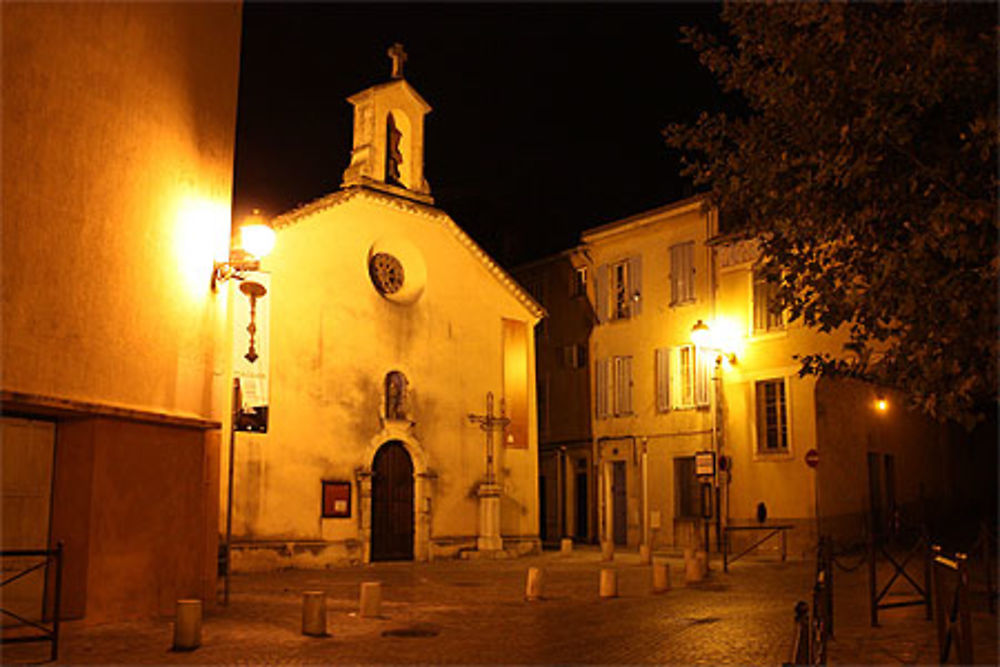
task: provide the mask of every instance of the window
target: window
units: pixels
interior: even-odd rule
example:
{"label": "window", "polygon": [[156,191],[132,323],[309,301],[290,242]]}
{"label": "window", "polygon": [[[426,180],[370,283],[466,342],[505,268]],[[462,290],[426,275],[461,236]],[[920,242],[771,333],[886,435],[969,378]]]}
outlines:
{"label": "window", "polygon": [[630,293],[629,266],[628,262],[621,262],[612,266],[612,319],[624,319],[630,317]]}
{"label": "window", "polygon": [[757,445],[760,453],[787,452],[788,448],[787,403],[785,389],[785,383],[783,379],[757,381],[755,385],[756,401]]}
{"label": "window", "polygon": [[632,356],[619,356],[614,358],[614,412],[615,416],[619,416],[632,414]]}
{"label": "window", "polygon": [[670,348],[659,348],[655,350],[655,382],[656,410],[661,413],[667,412],[671,409],[670,400],[670,376],[669,374]]}
{"label": "window", "polygon": [[581,267],[575,267],[572,281],[571,292],[571,296],[576,297],[586,296],[587,292],[587,269],[586,265]]}
{"label": "window", "polygon": [[632,356],[617,356],[599,360],[595,364],[595,399],[596,417],[601,418],[632,414]]}
{"label": "window", "polygon": [[641,313],[641,256],[634,256],[615,263],[600,265],[597,272],[597,283],[595,287],[595,308],[599,323],[611,320],[628,319]]}
{"label": "window", "polygon": [[692,345],[685,345],[671,349],[671,357],[668,365],[671,370],[669,391],[671,407],[675,409],[690,408],[709,405],[710,366],[712,362],[711,354],[699,354],[696,347]]}
{"label": "window", "polygon": [[693,258],[694,254],[694,242],[688,242],[670,246],[670,259],[671,305],[678,305],[695,301],[694,277],[695,273]]}
{"label": "window", "polygon": [[784,321],[783,314],[779,311],[775,312],[773,308],[778,290],[778,285],[769,282],[761,276],[755,274],[753,282],[753,327],[755,333],[776,330],[784,327]]}

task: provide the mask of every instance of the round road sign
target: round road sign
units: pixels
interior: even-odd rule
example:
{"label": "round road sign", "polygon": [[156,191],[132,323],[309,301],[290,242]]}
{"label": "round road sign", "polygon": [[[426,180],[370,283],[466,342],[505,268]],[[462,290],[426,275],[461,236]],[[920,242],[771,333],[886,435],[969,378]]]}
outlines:
{"label": "round road sign", "polygon": [[813,468],[817,467],[819,460],[819,452],[815,449],[810,449],[805,455],[805,461],[807,465]]}

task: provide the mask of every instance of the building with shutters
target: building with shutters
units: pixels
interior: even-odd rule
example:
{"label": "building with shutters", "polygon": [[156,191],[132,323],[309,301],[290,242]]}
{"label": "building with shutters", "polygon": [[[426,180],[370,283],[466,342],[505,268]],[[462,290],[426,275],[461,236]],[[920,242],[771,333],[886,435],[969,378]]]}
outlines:
{"label": "building with shutters", "polygon": [[[393,77],[348,98],[354,109],[354,141],[340,190],[275,218],[276,246],[259,268],[268,278],[269,323],[267,329],[269,358],[266,363],[269,396],[266,432],[238,432],[234,455],[233,565],[236,570],[321,566],[331,563],[435,558],[486,552],[526,553],[538,550],[537,430],[535,406],[534,327],[545,311],[444,212],[436,208],[424,170],[424,118],[431,108],[402,75],[402,51],[393,47]],[[502,417],[508,424],[492,423],[492,463],[487,463],[487,434],[479,417]]]}
{"label": "building with shutters", "polygon": [[[64,542],[62,617],[93,622],[172,613],[177,599],[195,597],[214,605],[217,569],[220,423],[224,408],[227,355],[221,351],[227,304],[209,289],[214,260],[226,258],[229,238],[242,7],[237,3],[3,3],[2,198],[2,431],[2,549],[43,549]],[[41,619],[43,588],[51,606],[54,578],[46,590],[39,570],[3,587],[4,608],[31,620]],[[4,558],[5,579],[15,562]]]}
{"label": "building with shutters", "polygon": [[[591,507],[597,538],[627,549],[646,544],[654,549],[703,545],[707,531],[713,550],[727,526],[735,551],[764,535],[741,527],[757,525],[761,514],[769,525],[786,525],[789,555],[805,555],[815,546],[817,530],[849,540],[887,529],[897,510],[907,513],[923,501],[955,496],[958,479],[977,479],[971,457],[955,445],[954,431],[904,409],[902,396],[858,381],[799,378],[796,354],[839,350],[845,338],[790,323],[768,306],[774,289],[754,274],[756,244],[740,237],[720,235],[717,214],[693,197],[583,232],[579,247],[517,271],[519,276],[533,272],[551,318],[539,338],[539,359],[560,359],[560,350],[571,337],[553,332],[575,331],[578,338],[589,327],[588,377],[574,376],[575,383],[589,383],[592,479],[595,502]],[[544,466],[540,473],[563,497],[546,506],[574,507],[573,466]],[[561,287],[577,270],[591,276],[586,289],[593,308],[593,324],[582,328],[573,291]],[[564,413],[565,401],[539,403],[539,423],[576,422],[576,412]],[[574,523],[564,514],[549,512],[549,521],[567,535],[574,535]],[[699,461],[723,461],[714,475],[699,475]],[[697,341],[692,331],[707,324],[709,342]],[[821,460],[815,469],[805,462],[810,450]],[[762,548],[779,549],[780,541],[772,538]]]}

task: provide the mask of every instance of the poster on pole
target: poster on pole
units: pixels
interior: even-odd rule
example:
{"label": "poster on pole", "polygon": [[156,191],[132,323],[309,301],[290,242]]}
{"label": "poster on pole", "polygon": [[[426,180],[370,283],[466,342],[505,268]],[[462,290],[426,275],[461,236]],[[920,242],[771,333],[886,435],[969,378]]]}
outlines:
{"label": "poster on pole", "polygon": [[233,375],[240,382],[241,402],[234,423],[235,430],[266,433],[268,425],[269,389],[269,346],[270,294],[270,275],[262,272],[248,272],[243,280],[234,285],[234,297],[233,320],[234,324]]}

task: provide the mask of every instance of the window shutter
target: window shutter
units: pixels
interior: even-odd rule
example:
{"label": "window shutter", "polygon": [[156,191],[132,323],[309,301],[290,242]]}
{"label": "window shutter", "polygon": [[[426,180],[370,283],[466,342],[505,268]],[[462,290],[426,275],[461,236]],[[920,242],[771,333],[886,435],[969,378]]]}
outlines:
{"label": "window shutter", "polygon": [[609,293],[608,284],[608,264],[603,264],[598,267],[597,271],[595,289],[595,307],[598,323],[603,323],[607,321],[608,317],[608,299]]}
{"label": "window shutter", "polygon": [[630,282],[628,295],[630,300],[630,313],[633,318],[641,313],[642,297],[642,284],[641,255],[637,255],[629,258],[629,278]]}
{"label": "window shutter", "polygon": [[655,371],[656,393],[656,408],[658,412],[667,412],[671,409],[670,400],[670,383],[669,368],[670,348],[659,348],[655,350]]}
{"label": "window shutter", "polygon": [[632,356],[618,357],[618,375],[617,379],[618,387],[619,403],[616,407],[616,414],[626,415],[632,413]]}
{"label": "window shutter", "polygon": [[695,403],[699,406],[706,406],[710,404],[711,366],[715,363],[711,353],[706,353],[698,349],[696,361],[695,378]]}
{"label": "window shutter", "polygon": [[606,418],[608,415],[608,375],[609,359],[599,359],[595,361],[595,378],[596,414],[597,418]]}

